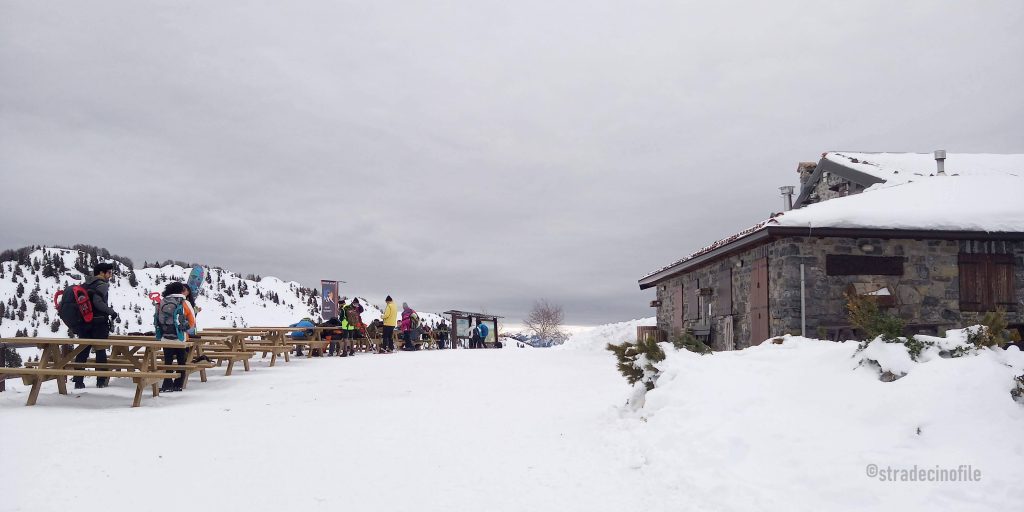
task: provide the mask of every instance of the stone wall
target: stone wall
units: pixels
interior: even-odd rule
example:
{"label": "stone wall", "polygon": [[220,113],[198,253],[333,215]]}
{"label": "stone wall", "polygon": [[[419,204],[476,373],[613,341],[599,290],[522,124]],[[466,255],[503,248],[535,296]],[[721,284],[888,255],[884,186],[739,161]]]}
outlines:
{"label": "stone wall", "polygon": [[[676,302],[677,295],[672,291],[682,288],[685,282],[696,280],[700,287],[717,288],[718,274],[730,271],[732,287],[732,307],[730,311],[717,311],[714,306],[717,302],[717,294],[704,298],[712,304],[709,318],[707,314],[708,309],[706,305],[702,308],[700,319],[683,321],[683,329],[691,329],[698,326],[708,324],[712,325],[715,333],[709,341],[714,350],[727,350],[745,348],[750,345],[750,310],[751,262],[767,255],[767,246],[760,246],[702,266],[684,275],[675,277],[657,286],[657,299],[662,302],[657,312],[657,323],[660,328],[671,334],[672,317],[682,317],[682,304]],[[731,323],[734,335],[727,339],[722,336],[724,322]]]}
{"label": "stone wall", "polygon": [[[713,311],[708,319],[705,306],[699,319],[681,322],[686,329],[711,323],[714,334],[709,341],[715,350],[741,349],[750,345],[750,310],[751,262],[767,255],[769,266],[770,335],[801,333],[800,263],[805,266],[805,290],[807,333],[809,337],[824,337],[825,328],[848,324],[844,293],[851,284],[867,290],[886,288],[892,293],[894,305],[890,310],[911,324],[935,324],[943,328],[953,328],[976,323],[983,313],[959,312],[959,275],[958,256],[961,252],[1006,253],[1015,255],[1015,284],[1017,301],[1024,301],[1024,242],[970,242],[946,240],[931,240],[851,238],[787,237],[707,264],[657,285],[657,297],[661,302],[657,315],[658,327],[671,333],[672,319],[682,317],[682,307],[673,291],[694,280],[702,287],[716,288],[717,276],[723,272],[730,272],[732,285],[732,311]],[[830,254],[877,256],[895,256],[904,258],[902,276],[865,275],[826,276],[826,256]],[[1009,324],[1024,324],[1024,311],[1007,313]],[[731,320],[733,335],[729,340],[723,337],[722,323]],[[712,295],[705,298],[714,305],[716,297]]]}
{"label": "stone wall", "polygon": [[[772,330],[772,334],[800,333],[800,288],[799,267],[802,262],[805,266],[807,335],[814,337],[821,334],[818,327],[847,324],[844,293],[850,285],[856,284],[865,289],[887,288],[893,295],[895,304],[890,310],[911,324],[937,324],[944,328],[954,328],[975,323],[982,314],[960,311],[958,254],[967,250],[966,242],[943,240],[824,238],[793,237],[774,242],[769,248]],[[829,254],[844,254],[874,256],[897,256],[905,258],[902,276],[859,275],[851,276],[826,276],[825,257]],[[1016,254],[1015,281],[1017,300],[1024,300],[1024,242],[1008,243],[999,242],[981,250]],[[1007,313],[1009,323],[1021,323],[1024,319],[1020,311]]]}

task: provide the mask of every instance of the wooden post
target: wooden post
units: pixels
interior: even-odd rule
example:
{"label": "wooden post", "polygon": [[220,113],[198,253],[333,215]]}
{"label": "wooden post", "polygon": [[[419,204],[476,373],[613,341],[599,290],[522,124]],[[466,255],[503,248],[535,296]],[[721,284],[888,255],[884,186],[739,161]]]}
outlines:
{"label": "wooden post", "polygon": [[[0,343],[0,372],[4,368],[6,368],[6,352],[7,346],[5,344]],[[5,392],[5,384],[6,376],[0,374],[0,392]]]}

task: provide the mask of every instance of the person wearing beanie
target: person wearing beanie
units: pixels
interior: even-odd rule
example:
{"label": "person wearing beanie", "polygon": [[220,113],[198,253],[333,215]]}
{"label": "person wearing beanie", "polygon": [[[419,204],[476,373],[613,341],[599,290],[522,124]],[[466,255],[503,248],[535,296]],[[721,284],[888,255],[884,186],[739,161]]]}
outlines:
{"label": "person wearing beanie", "polygon": [[391,296],[389,295],[385,298],[386,305],[381,318],[383,325],[383,329],[381,352],[385,352],[390,353],[394,351],[394,330],[397,325],[398,317],[397,309]]}

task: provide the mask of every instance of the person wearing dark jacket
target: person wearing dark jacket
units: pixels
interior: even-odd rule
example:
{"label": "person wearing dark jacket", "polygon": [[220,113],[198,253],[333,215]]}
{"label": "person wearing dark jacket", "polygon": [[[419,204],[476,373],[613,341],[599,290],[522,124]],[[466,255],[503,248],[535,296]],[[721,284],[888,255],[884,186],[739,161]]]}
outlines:
{"label": "person wearing dark jacket", "polygon": [[[321,334],[322,339],[328,340],[328,356],[334,356],[341,342],[340,341],[344,332],[341,328],[342,324],[337,317],[333,317],[318,325],[320,327],[338,327],[338,330],[324,330]],[[313,351],[311,348],[310,354],[312,357]]]}
{"label": "person wearing dark jacket", "polygon": [[[108,305],[109,282],[113,276],[114,265],[110,263],[98,263],[94,268],[94,275],[87,279],[83,285],[89,293],[92,302],[93,320],[83,326],[80,338],[89,339],[108,339],[110,330],[111,320],[118,321],[120,316]],[[89,345],[84,347],[74,360],[78,363],[85,363],[88,359],[93,346]],[[106,348],[96,348],[96,363],[107,363]],[[75,389],[85,388],[84,377],[76,375],[73,379]],[[97,377],[97,388],[107,387],[109,378],[105,377]]]}

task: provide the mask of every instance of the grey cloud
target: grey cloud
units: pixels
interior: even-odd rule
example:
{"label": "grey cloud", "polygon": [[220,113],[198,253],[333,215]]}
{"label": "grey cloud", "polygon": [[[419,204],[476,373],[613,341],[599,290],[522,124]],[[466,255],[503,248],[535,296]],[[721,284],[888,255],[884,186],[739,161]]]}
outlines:
{"label": "grey cloud", "polygon": [[[518,320],[539,296],[564,304],[570,324],[591,324],[649,315],[649,296],[635,287],[639,276],[763,218],[782,204],[776,187],[796,182],[795,164],[831,149],[907,151],[1022,152],[1024,100],[1021,95],[1024,8],[1019,1],[821,3],[794,0],[770,3],[522,1],[381,2],[191,2],[115,1],[98,3],[0,1],[0,171],[2,182],[0,248],[36,243],[95,243],[137,260],[188,259],[317,285],[320,278],[344,278],[353,293],[382,298],[388,292],[422,310],[483,307]],[[87,197],[89,218],[76,218],[74,199]]]}

